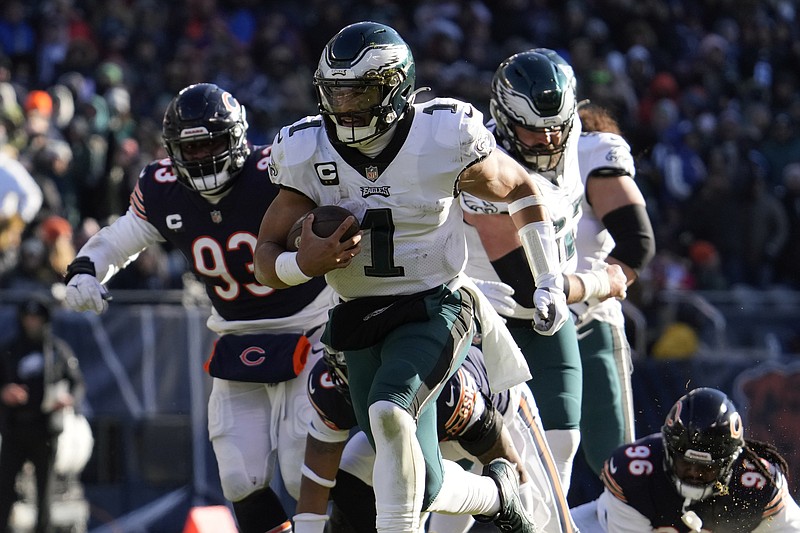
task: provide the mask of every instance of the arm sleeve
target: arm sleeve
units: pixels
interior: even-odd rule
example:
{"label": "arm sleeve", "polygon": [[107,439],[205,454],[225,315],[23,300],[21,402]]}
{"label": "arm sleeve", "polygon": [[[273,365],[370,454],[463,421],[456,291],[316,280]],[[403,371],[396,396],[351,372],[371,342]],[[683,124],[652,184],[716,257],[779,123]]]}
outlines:
{"label": "arm sleeve", "polygon": [[97,278],[101,283],[105,283],[112,277],[137,257],[147,247],[165,240],[154,226],[134,214],[130,207],[125,214],[110,225],[103,228],[89,239],[76,255],[76,257],[86,256],[94,263]]}
{"label": "arm sleeve", "polygon": [[604,529],[608,533],[641,533],[653,530],[650,520],[636,510],[615,497],[606,488],[598,499],[597,510],[597,517]]}
{"label": "arm sleeve", "polygon": [[655,240],[653,228],[645,207],[639,204],[629,204],[614,210],[605,215],[602,221],[615,241],[615,248],[608,254],[635,270],[637,274],[651,261],[655,254]]}
{"label": "arm sleeve", "polygon": [[332,427],[325,422],[315,409],[308,427],[308,434],[319,441],[327,443],[344,442],[349,438],[350,431]]}

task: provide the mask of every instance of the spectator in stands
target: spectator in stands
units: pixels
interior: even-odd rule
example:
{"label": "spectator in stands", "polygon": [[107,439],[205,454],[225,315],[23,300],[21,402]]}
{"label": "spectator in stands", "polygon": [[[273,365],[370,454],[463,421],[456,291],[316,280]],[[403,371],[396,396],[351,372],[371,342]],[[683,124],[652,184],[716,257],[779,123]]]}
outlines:
{"label": "spectator in stands", "polygon": [[789,235],[777,263],[777,272],[779,281],[787,284],[794,289],[800,289],[800,161],[786,166],[783,173],[783,189],[782,202],[788,218]]}
{"label": "spectator in stands", "polygon": [[788,164],[800,162],[800,134],[791,116],[787,113],[778,113],[767,130],[767,137],[762,144],[762,151],[769,164],[768,184],[770,189],[782,184],[784,170]]}
{"label": "spectator in stands", "polygon": [[31,461],[35,467],[37,500],[36,533],[49,533],[51,525],[50,508],[53,470],[58,436],[63,429],[63,407],[70,406],[78,410],[84,395],[84,385],[77,359],[69,346],[51,332],[51,310],[48,302],[39,297],[32,297],[18,306],[19,335],[0,349],[0,431],[2,438],[0,449],[0,531],[10,531],[9,517],[13,504],[16,500],[15,479],[26,461]]}
{"label": "spectator in stands", "polygon": [[42,204],[43,198],[41,189],[25,167],[18,161],[9,156],[0,146],[0,280],[16,265],[18,251],[26,228],[38,214]]}

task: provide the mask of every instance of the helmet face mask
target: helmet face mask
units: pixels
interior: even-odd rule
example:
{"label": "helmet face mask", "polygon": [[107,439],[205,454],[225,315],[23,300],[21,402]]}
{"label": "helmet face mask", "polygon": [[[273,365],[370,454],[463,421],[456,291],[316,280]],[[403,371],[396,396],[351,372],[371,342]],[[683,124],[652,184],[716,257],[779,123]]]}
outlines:
{"label": "helmet face mask", "polygon": [[360,22],[346,27],[330,40],[323,51],[314,78],[320,112],[326,119],[326,126],[337,141],[349,145],[354,145],[373,139],[390,129],[405,112],[414,89],[415,77],[415,63],[410,49],[393,28],[374,22]]}
{"label": "helmet face mask", "polygon": [[730,480],[733,465],[744,447],[743,429],[741,417],[726,395],[715,389],[701,388],[694,390],[677,401],[669,412],[662,430],[665,449],[665,469],[676,489],[685,499],[700,500],[724,491]]}
{"label": "helmet face mask", "polygon": [[338,392],[350,401],[348,374],[345,358],[343,352],[334,351],[325,346],[323,352],[323,359],[329,369],[329,373],[331,381]]}
{"label": "helmet face mask", "polygon": [[250,151],[246,139],[247,124],[245,109],[231,94],[212,84],[196,84],[183,89],[170,103],[165,114],[163,124],[163,140],[179,182],[192,190],[208,194],[217,194],[227,189],[243,165]]}
{"label": "helmet face mask", "polygon": [[[529,167],[540,172],[554,170],[562,159],[577,112],[576,84],[572,69],[556,52],[548,49],[534,49],[514,55],[504,61],[495,72],[492,82],[492,94],[490,102],[490,112],[496,123],[496,127],[504,146]],[[538,134],[539,139],[531,143],[519,138],[522,130]],[[560,132],[560,136],[551,135]]]}

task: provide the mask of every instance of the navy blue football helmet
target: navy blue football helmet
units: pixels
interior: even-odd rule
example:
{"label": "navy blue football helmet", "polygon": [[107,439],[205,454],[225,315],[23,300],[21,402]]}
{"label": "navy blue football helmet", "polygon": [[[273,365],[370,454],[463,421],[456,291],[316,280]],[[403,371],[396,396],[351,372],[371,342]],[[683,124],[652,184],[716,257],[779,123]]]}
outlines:
{"label": "navy blue football helmet", "polygon": [[243,166],[250,151],[246,138],[247,125],[245,108],[228,92],[213,84],[201,83],[186,87],[170,102],[164,115],[162,131],[164,143],[180,183],[193,190],[203,193],[218,194],[229,187],[237,173]]}
{"label": "navy blue football helmet", "polygon": [[[662,428],[662,433],[665,450],[665,467],[677,490],[685,499],[700,500],[723,491],[729,483],[733,465],[745,445],[742,418],[734,405],[723,392],[712,388],[698,388],[681,397],[671,408]],[[703,467],[713,472],[705,483],[685,479],[681,477],[679,463],[689,463]]]}

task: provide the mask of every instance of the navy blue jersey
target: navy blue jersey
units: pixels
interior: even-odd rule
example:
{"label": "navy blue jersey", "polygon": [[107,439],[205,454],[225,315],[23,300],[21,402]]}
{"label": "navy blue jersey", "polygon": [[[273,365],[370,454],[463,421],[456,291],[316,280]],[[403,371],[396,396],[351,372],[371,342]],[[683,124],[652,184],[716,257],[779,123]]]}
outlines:
{"label": "navy blue jersey", "polygon": [[199,194],[181,185],[177,180],[169,159],[154,161],[144,168],[131,197],[131,205],[134,213],[154,226],[166,240],[183,253],[197,277],[203,282],[213,305],[221,317],[228,321],[279,318],[293,315],[314,300],[324,287],[324,278],[319,277],[289,290],[275,290],[264,286],[255,281],[253,256],[261,222],[266,209],[277,194],[278,188],[269,180],[267,168],[270,147],[258,146],[252,150],[229,193],[216,204],[211,204]]}
{"label": "navy blue jersey", "polygon": [[[440,441],[455,440],[486,410],[484,398],[490,398],[494,406],[503,414],[508,407],[509,392],[505,391],[496,395],[490,395],[482,353],[474,346],[469,352],[463,364],[449,380],[437,400],[437,428]],[[349,430],[357,425],[353,409],[347,398],[335,389],[328,373],[328,365],[320,359],[312,370],[309,380],[308,391],[311,402],[326,425],[335,430]]]}
{"label": "navy blue jersey", "polygon": [[[643,438],[617,449],[605,464],[601,476],[606,488],[616,497],[649,519],[654,530],[685,532],[691,531],[682,521],[684,499],[677,491],[665,471],[663,443],[660,432]],[[753,530],[764,520],[781,510],[784,504],[782,498],[784,491],[773,481],[782,477],[778,467],[762,459],[772,476],[771,480],[755,468],[748,453],[741,453],[735,462],[728,489],[719,494],[691,504],[687,509],[695,512],[703,522],[703,531],[718,533],[748,532]]]}
{"label": "navy blue jersey", "polygon": [[508,407],[509,391],[504,391],[495,395],[491,394],[482,352],[477,347],[472,347],[462,365],[445,385],[436,403],[437,413],[437,430],[440,441],[451,440],[456,440],[471,423],[477,414],[481,413],[485,410],[480,404],[484,403],[486,398],[490,399],[495,408],[501,413],[505,413]]}

